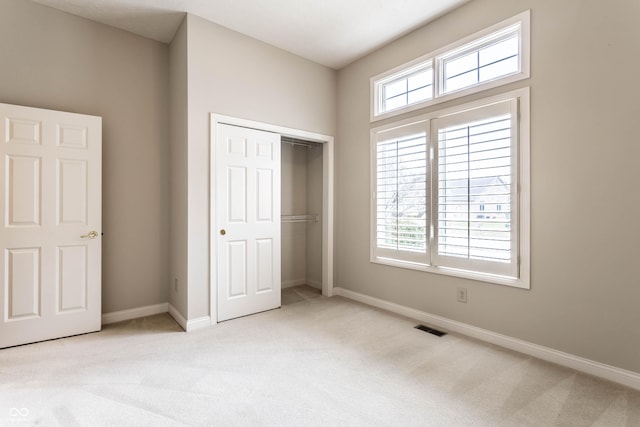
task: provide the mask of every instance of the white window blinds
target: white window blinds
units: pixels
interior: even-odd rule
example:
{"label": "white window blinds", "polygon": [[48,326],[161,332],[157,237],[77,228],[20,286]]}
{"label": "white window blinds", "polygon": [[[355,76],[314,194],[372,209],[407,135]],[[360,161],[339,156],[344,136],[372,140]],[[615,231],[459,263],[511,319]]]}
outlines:
{"label": "white window blinds", "polygon": [[433,138],[436,146],[434,166],[437,174],[437,186],[434,191],[434,240],[433,263],[438,266],[471,270],[500,275],[517,276],[517,215],[511,215],[517,211],[517,147],[514,140],[517,136],[517,101],[511,100],[455,114],[434,120],[432,124]]}
{"label": "white window blinds", "polygon": [[428,222],[428,156],[426,130],[410,127],[391,133],[395,135],[381,135],[375,146],[375,233],[375,256],[382,257],[399,258],[409,262],[427,262]]}
{"label": "white window blinds", "polygon": [[371,130],[372,153],[371,158],[371,261],[378,263],[524,288],[529,288],[530,259],[529,254],[530,229],[529,204],[529,90],[526,88],[385,125]]}

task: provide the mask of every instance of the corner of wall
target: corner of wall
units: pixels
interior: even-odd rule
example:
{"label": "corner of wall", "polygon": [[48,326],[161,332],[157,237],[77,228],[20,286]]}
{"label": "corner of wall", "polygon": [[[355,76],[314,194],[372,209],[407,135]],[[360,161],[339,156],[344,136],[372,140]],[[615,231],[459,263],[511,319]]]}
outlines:
{"label": "corner of wall", "polygon": [[188,125],[188,73],[187,19],[186,15],[169,45],[171,111],[170,112],[170,194],[170,235],[171,243],[169,288],[169,302],[173,312],[179,314],[179,318],[185,318],[188,312],[187,296],[188,292],[187,254],[187,159]]}

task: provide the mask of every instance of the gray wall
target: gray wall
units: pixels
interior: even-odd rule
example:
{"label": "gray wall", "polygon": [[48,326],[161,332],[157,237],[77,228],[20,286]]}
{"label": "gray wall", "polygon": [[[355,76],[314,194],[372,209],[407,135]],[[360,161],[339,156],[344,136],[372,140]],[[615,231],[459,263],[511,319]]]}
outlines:
{"label": "gray wall", "polygon": [[0,0],[0,102],[103,116],[103,313],[166,302],[168,298],[169,225],[168,122],[168,46],[135,35],[23,0]]}
{"label": "gray wall", "polygon": [[181,314],[189,320],[209,315],[209,278],[211,273],[209,267],[209,205],[210,201],[209,170],[209,112],[217,113],[334,136],[336,129],[336,73],[332,70],[192,15],[188,15],[186,32],[188,99],[187,155],[186,162],[173,162],[172,179],[180,181],[182,185],[174,184],[174,192],[186,194],[186,216],[171,221],[174,229],[186,230],[186,247],[173,248],[172,263],[175,274],[180,274],[179,281],[187,285],[187,309]]}
{"label": "gray wall", "polygon": [[[640,282],[635,259],[638,253],[640,206],[637,124],[640,65],[638,57],[640,2],[629,0],[606,2],[598,0],[529,1],[475,0],[339,71],[337,163],[337,189],[336,280],[338,286],[618,367],[640,372]],[[426,53],[525,10],[532,9],[532,79],[507,86],[502,90],[531,85],[532,280],[531,291],[373,264],[369,260],[369,220],[369,173],[369,78]],[[456,303],[456,286],[468,287],[469,304]],[[497,92],[492,90],[445,104],[464,102]]]}
{"label": "gray wall", "polygon": [[[307,213],[307,148],[285,143],[281,143],[281,215],[298,215]],[[305,283],[307,274],[306,257],[307,238],[306,223],[292,223],[286,222],[281,224],[281,280],[284,286],[292,286]]]}
{"label": "gray wall", "polygon": [[171,139],[170,143],[171,211],[170,243],[171,251],[170,275],[168,279],[170,283],[169,294],[169,303],[185,316],[187,312],[187,219],[187,173],[188,105],[187,59],[187,23],[185,18],[177,31],[169,47],[170,83],[170,89]]}
{"label": "gray wall", "polygon": [[322,245],[323,188],[323,145],[317,144],[307,149],[306,170],[306,212],[310,214],[319,214],[319,222],[314,222],[306,223],[306,281],[308,285],[321,289],[322,287],[322,262],[323,258]]}

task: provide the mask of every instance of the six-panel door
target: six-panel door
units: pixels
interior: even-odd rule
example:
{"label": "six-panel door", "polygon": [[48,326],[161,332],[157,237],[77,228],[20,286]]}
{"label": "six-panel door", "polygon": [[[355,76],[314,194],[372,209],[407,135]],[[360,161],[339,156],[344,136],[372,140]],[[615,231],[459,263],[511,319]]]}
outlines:
{"label": "six-panel door", "polygon": [[217,262],[217,320],[222,321],[279,307],[281,302],[280,229],[280,135],[257,130],[227,125],[218,125],[216,137],[216,185],[214,195],[216,202],[216,229],[212,230],[212,239],[216,240]]}
{"label": "six-panel door", "polygon": [[101,145],[101,119],[97,117],[4,104],[0,104],[0,234],[0,276],[2,283],[0,311],[0,348],[99,330],[101,326]]}

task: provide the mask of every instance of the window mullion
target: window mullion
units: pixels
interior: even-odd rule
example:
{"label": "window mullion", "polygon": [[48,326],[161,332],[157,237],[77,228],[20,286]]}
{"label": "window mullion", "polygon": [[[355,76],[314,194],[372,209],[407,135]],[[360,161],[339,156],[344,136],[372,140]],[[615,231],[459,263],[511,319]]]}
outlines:
{"label": "window mullion", "polygon": [[395,199],[396,199],[395,208],[396,225],[395,229],[396,237],[396,250],[400,250],[400,184],[399,186],[400,178],[400,159],[398,155],[398,140],[395,144],[396,150],[396,185],[395,192],[396,190]]}
{"label": "window mullion", "polygon": [[466,145],[467,167],[467,187],[466,191],[467,195],[467,257],[470,258],[471,234],[470,232],[471,228],[471,182],[471,166],[470,143],[470,128],[471,127],[467,126]]}
{"label": "window mullion", "polygon": [[431,120],[429,120],[427,127],[427,137],[428,163],[427,174],[429,178],[428,186],[429,192],[427,200],[428,205],[427,210],[429,213],[427,224],[429,234],[427,242],[428,242],[428,264],[433,266],[433,251],[435,246],[434,241],[435,229],[434,220],[436,216],[435,210],[437,193],[437,180],[434,166],[435,150],[434,145],[436,138],[433,137],[432,131]]}

